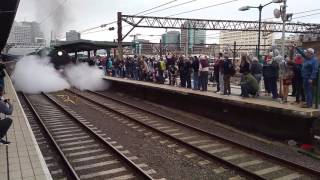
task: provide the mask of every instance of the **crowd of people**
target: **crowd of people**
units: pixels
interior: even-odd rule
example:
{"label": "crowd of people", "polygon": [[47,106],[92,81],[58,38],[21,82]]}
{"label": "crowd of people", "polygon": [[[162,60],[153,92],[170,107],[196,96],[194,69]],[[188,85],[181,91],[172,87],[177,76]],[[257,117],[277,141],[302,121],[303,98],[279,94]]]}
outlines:
{"label": "crowd of people", "polygon": [[281,56],[277,49],[272,49],[269,54],[259,60],[257,57],[245,54],[241,55],[240,67],[236,67],[234,62],[229,57],[229,52],[219,53],[217,57],[210,63],[207,56],[195,56],[191,57],[179,56],[172,54],[160,58],[140,56],[128,57],[121,61],[116,60],[111,57],[106,60],[104,64],[106,75],[142,81],[148,81],[162,84],[166,83],[173,86],[178,86],[195,90],[208,91],[208,80],[215,81],[216,93],[223,95],[231,95],[231,78],[235,75],[240,75],[241,96],[244,98],[261,96],[262,83],[263,84],[266,96],[272,96],[272,99],[278,100],[282,103],[287,103],[290,87],[292,88],[291,96],[296,96],[296,101],[292,104],[299,104],[303,107],[308,108],[312,108],[314,95],[314,89],[318,75],[318,61],[315,55],[315,51],[311,48],[304,50],[291,46],[289,56]]}

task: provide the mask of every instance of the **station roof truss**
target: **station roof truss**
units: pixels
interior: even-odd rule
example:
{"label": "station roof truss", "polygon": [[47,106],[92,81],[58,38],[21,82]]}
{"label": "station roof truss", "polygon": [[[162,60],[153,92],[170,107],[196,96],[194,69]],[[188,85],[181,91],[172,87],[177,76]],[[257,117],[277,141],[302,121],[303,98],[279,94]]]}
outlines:
{"label": "station roof truss", "polygon": [[[145,16],[122,15],[121,19],[125,22],[134,27],[153,28],[183,29],[211,30],[216,30],[239,31],[259,31],[259,21],[251,21],[229,20],[218,20],[200,19],[178,18],[165,17]],[[320,24],[306,23],[286,23],[285,28],[285,32],[289,33],[316,34],[320,34]],[[275,22],[261,22],[261,32],[282,32],[283,23]]]}

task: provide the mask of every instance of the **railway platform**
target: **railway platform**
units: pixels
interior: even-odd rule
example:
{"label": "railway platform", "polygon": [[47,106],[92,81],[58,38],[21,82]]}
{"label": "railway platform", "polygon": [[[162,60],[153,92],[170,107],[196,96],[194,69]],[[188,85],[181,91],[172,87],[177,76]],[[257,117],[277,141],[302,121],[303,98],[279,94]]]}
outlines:
{"label": "railway platform", "polygon": [[314,121],[320,117],[320,112],[316,109],[308,109],[289,104],[283,104],[271,100],[267,100],[263,97],[255,98],[248,98],[244,99],[237,95],[224,96],[210,91],[204,92],[183,88],[166,85],[152,83],[112,77],[106,76],[105,79],[111,84],[111,89],[132,95],[140,98],[183,110],[205,116],[239,128],[257,132],[273,137],[284,139],[294,139],[306,141],[310,140],[310,128],[312,128]]}
{"label": "railway platform", "polygon": [[7,180],[27,180],[31,179],[40,180],[52,180],[51,176],[40,150],[22,107],[16,93],[12,83],[10,79],[6,75],[5,82],[5,98],[10,99],[13,104],[14,108],[13,114],[10,117],[12,118],[13,122],[7,134],[7,140],[12,143],[8,145],[0,145],[0,179]]}

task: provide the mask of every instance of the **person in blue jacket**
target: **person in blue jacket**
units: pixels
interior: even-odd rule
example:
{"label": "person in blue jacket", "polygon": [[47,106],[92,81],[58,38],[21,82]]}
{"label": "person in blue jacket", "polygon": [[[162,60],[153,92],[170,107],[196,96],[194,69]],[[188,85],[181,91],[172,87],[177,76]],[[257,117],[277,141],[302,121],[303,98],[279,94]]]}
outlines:
{"label": "person in blue jacket", "polygon": [[315,55],[315,53],[314,49],[310,48],[304,51],[298,48],[296,48],[299,54],[301,54],[304,59],[304,61],[302,67],[301,73],[303,80],[303,86],[305,91],[306,103],[301,107],[308,108],[312,108],[313,102],[313,82],[315,82],[317,78],[318,68],[318,61]]}

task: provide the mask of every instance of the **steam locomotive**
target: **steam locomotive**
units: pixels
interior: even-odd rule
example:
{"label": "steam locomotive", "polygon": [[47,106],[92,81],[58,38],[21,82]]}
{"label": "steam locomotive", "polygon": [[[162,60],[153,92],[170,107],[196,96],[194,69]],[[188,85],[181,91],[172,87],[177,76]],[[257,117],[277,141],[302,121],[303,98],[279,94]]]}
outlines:
{"label": "steam locomotive", "polygon": [[58,50],[53,48],[43,48],[38,51],[34,52],[28,55],[36,55],[40,57],[50,57],[50,60],[53,64],[56,69],[60,69],[67,65],[72,63],[74,62],[72,58],[69,55],[69,54],[62,50]]}

